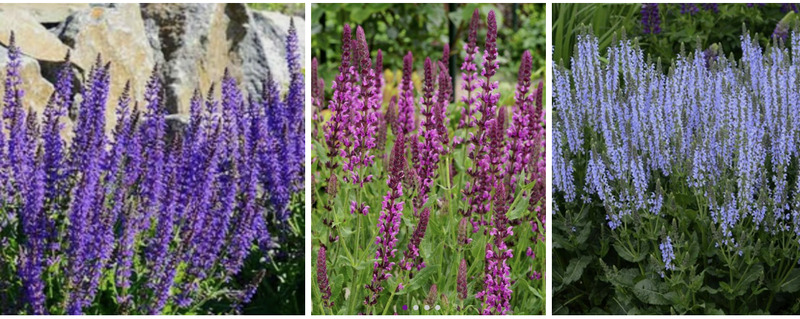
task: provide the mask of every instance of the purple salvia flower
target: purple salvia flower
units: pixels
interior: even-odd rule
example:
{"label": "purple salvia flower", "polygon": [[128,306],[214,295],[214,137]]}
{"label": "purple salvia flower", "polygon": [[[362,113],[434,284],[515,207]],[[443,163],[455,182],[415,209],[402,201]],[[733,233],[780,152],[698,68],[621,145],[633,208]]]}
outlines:
{"label": "purple salvia flower", "polygon": [[423,89],[423,96],[421,99],[423,120],[420,130],[423,141],[419,146],[418,155],[415,155],[417,161],[414,166],[417,174],[420,180],[419,194],[415,199],[414,203],[415,215],[417,210],[423,206],[426,202],[434,180],[440,156],[443,152],[440,142],[440,135],[436,132],[437,125],[436,120],[440,117],[435,114],[439,111],[434,109],[434,82],[432,72],[432,63],[430,58],[426,58],[424,66],[425,72],[425,77]]}
{"label": "purple salvia flower", "polygon": [[491,191],[494,174],[489,173],[489,161],[499,161],[499,159],[494,159],[489,155],[488,136],[489,123],[493,120],[497,111],[497,105],[499,94],[495,92],[499,84],[490,78],[495,75],[497,68],[497,26],[494,12],[490,11],[487,20],[488,28],[486,38],[486,46],[484,52],[484,58],[482,74],[484,78],[479,80],[482,91],[478,95],[478,109],[482,116],[476,122],[478,130],[477,134],[471,138],[468,150],[475,166],[467,169],[467,174],[472,177],[472,181],[467,183],[464,190],[465,200],[469,206],[463,213],[467,216],[477,213],[482,215],[489,211],[488,195]]}
{"label": "purple salvia flower", "polygon": [[642,14],[643,33],[648,34],[659,34],[661,30],[660,29],[660,25],[659,4],[655,3],[647,3],[643,4],[642,3],[641,16]]}
{"label": "purple salvia flower", "polygon": [[468,294],[467,281],[467,266],[466,259],[461,259],[458,270],[457,275],[457,287],[458,299],[462,300],[466,299]]}
{"label": "purple salvia flower", "polygon": [[[119,221],[121,232],[119,243],[117,248],[115,278],[119,293],[117,297],[117,302],[120,303],[123,309],[129,306],[131,298],[127,290],[130,286],[130,279],[135,247],[134,246],[135,239],[138,233],[138,220],[140,219],[139,212],[130,201],[124,201],[118,204],[121,210],[119,216]],[[142,171],[141,135],[137,133],[136,125],[139,120],[139,112],[135,106],[131,118],[131,122],[129,131],[130,137],[129,143],[127,147],[127,158],[128,162],[125,167],[124,178],[122,181],[124,189],[128,189],[130,193],[134,185],[139,182]],[[126,194],[127,197],[132,194]]]}
{"label": "purple salvia flower", "polygon": [[60,120],[65,115],[72,102],[72,72],[69,52],[68,51],[64,64],[58,74],[54,94],[54,103],[50,104],[45,108],[44,114],[43,132],[42,137],[44,141],[44,160],[46,179],[46,192],[45,197],[48,205],[55,205],[54,201],[65,185],[63,185],[63,175],[62,166],[64,158],[64,142],[60,134],[63,126]]}
{"label": "purple salvia flower", "polygon": [[[389,113],[387,112],[393,111],[388,106],[384,113],[377,113],[378,119],[378,128],[376,134],[376,148],[379,154],[384,154],[385,146],[387,138],[388,131],[388,127],[389,123],[387,123],[386,117]],[[384,157],[383,155],[380,157]]]}
{"label": "purple salvia flower", "polygon": [[680,13],[685,15],[686,14],[695,15],[698,11],[699,13],[699,9],[697,5],[693,3],[684,3],[680,4],[681,8]]}
{"label": "purple salvia flower", "polygon": [[433,306],[435,303],[438,297],[438,288],[436,284],[432,284],[430,288],[427,296],[424,302],[424,305]]}
{"label": "purple salvia flower", "polygon": [[373,305],[377,303],[380,292],[384,289],[381,283],[391,276],[391,272],[395,263],[389,260],[395,257],[397,240],[397,235],[399,231],[404,203],[398,200],[403,196],[403,178],[406,165],[405,152],[405,139],[401,132],[397,137],[393,148],[387,183],[389,190],[384,198],[380,217],[377,225],[378,231],[375,242],[378,247],[372,273],[372,281],[364,287],[370,291],[364,302],[365,305]]}
{"label": "purple salvia flower", "polygon": [[[260,177],[267,174],[264,170],[261,160],[263,156],[261,147],[268,142],[270,137],[268,132],[264,131],[264,123],[266,119],[265,111],[262,104],[251,99],[248,104],[247,116],[250,120],[247,136],[248,145],[241,152],[248,152],[244,159],[248,160],[247,166],[249,173],[248,177],[252,177],[255,183],[254,189],[257,193],[258,184],[261,182]],[[267,253],[271,239],[267,226],[265,217],[262,213],[259,205],[255,205],[255,209],[253,227],[252,231],[254,232],[260,246],[265,253]],[[252,194],[254,199],[258,194]]]}
{"label": "purple salvia flower", "polygon": [[502,182],[495,184],[496,189],[494,199],[494,214],[492,220],[492,227],[489,233],[492,237],[492,243],[487,243],[486,252],[486,272],[484,275],[484,290],[477,294],[475,297],[483,302],[482,314],[487,315],[493,314],[498,315],[503,315],[508,314],[511,309],[510,305],[511,293],[510,268],[507,261],[513,257],[512,250],[506,246],[505,240],[513,235],[513,231],[506,216],[508,197]]}
{"label": "purple salvia flower", "polygon": [[426,207],[419,216],[419,220],[417,226],[414,231],[403,257],[401,260],[399,265],[401,269],[410,270],[415,269],[418,271],[425,267],[425,263],[423,262],[419,252],[420,245],[423,238],[424,238],[430,216],[430,209]]}
{"label": "purple salvia flower", "polygon": [[799,6],[798,8],[797,4],[791,3],[784,3],[782,4],[781,5],[781,9],[780,9],[782,13],[787,13],[790,11],[792,11],[796,13],[799,13],[800,11]]}
{"label": "purple salvia flower", "polygon": [[498,66],[497,57],[498,53],[497,48],[497,26],[494,12],[493,10],[488,13],[487,22],[488,28],[486,38],[486,46],[484,52],[484,56],[483,69],[481,75],[485,78],[481,82],[482,91],[479,95],[479,107],[482,117],[478,122],[479,129],[485,129],[485,123],[491,119],[497,113],[496,109],[499,97],[499,93],[495,92],[499,84],[498,82],[491,79],[496,73]]}
{"label": "purple salvia flower", "polygon": [[74,137],[70,146],[69,170],[68,175],[73,178],[85,171],[93,160],[92,156],[97,149],[102,147],[105,140],[105,117],[104,113],[106,105],[109,87],[108,83],[109,79],[107,72],[108,65],[103,66],[101,56],[98,55],[94,65],[93,65],[86,82],[82,89],[83,100],[80,105],[78,118],[75,124]]}
{"label": "purple salvia flower", "polygon": [[465,57],[461,67],[462,75],[462,83],[461,88],[466,92],[461,100],[464,104],[458,128],[473,128],[476,120],[474,115],[476,110],[473,107],[477,100],[473,93],[479,86],[477,67],[474,61],[476,53],[478,52],[477,41],[477,30],[480,17],[478,9],[475,9],[470,22],[468,40],[464,45]]}
{"label": "purple salvia flower", "polygon": [[433,114],[435,127],[440,137],[440,143],[443,148],[443,154],[447,153],[449,142],[449,134],[447,130],[448,122],[448,118],[446,112],[450,101],[450,97],[452,93],[451,78],[448,73],[446,64],[440,61],[439,66],[437,101],[434,106]]}
{"label": "purple salvia flower", "polygon": [[177,219],[178,197],[181,190],[178,186],[179,168],[183,165],[181,161],[183,149],[181,141],[174,141],[170,146],[169,158],[174,159],[166,165],[166,174],[165,178],[167,187],[165,210],[158,212],[157,223],[154,234],[145,250],[145,256],[150,272],[149,280],[146,284],[153,294],[153,301],[145,306],[145,312],[151,314],[160,314],[168,299],[175,274],[176,268],[175,253],[170,251],[170,244],[173,238],[174,224]]}
{"label": "purple salvia flower", "polygon": [[360,69],[360,74],[356,75],[360,80],[360,85],[356,84],[357,99],[351,102],[351,113],[352,119],[348,128],[350,132],[352,146],[346,154],[346,160],[342,168],[349,173],[349,176],[345,176],[345,180],[360,186],[371,181],[372,175],[361,176],[360,168],[368,167],[372,165],[374,157],[370,152],[375,146],[375,134],[377,130],[377,113],[380,105],[375,103],[374,71],[363,29],[359,26],[356,32],[356,55]]}
{"label": "purple salvia flower", "polygon": [[77,188],[73,190],[68,218],[70,222],[67,237],[69,243],[68,258],[68,283],[67,314],[81,314],[83,308],[89,305],[94,297],[104,264],[108,257],[112,243],[108,240],[107,235],[113,221],[103,212],[104,192],[101,179],[105,156],[105,119],[104,112],[109,90],[109,64],[103,66],[99,55],[88,83],[84,88],[84,93],[87,97],[81,105],[82,109],[77,124],[85,126],[77,129],[72,149],[71,157],[73,173],[78,180]]}
{"label": "purple salvia flower", "polygon": [[394,95],[390,100],[383,117],[384,122],[386,122],[387,127],[391,127],[393,132],[398,135],[398,129],[397,125],[398,121],[398,111],[397,107],[398,103],[398,95]]}
{"label": "purple salvia flower", "polygon": [[261,149],[265,152],[260,157],[261,165],[261,171],[270,173],[262,175],[262,182],[269,194],[270,203],[273,210],[281,221],[287,221],[289,216],[288,205],[290,200],[291,190],[286,182],[290,177],[284,159],[288,157],[287,138],[280,132],[285,132],[285,121],[283,116],[285,105],[281,100],[277,85],[272,78],[268,76],[262,95],[263,108],[267,114],[266,125],[267,125],[265,147]]}
{"label": "purple salvia flower", "polygon": [[233,230],[230,244],[228,248],[228,253],[223,263],[229,274],[237,274],[243,265],[245,257],[248,255],[252,242],[258,237],[255,229],[253,226],[257,216],[261,216],[257,203],[257,172],[253,169],[255,164],[249,155],[245,155],[239,167],[241,172],[239,183],[239,187],[241,191],[241,198],[237,204],[237,214],[233,223]]}
{"label": "purple salvia flower", "polygon": [[509,150],[514,153],[509,159],[509,165],[508,169],[511,176],[512,191],[516,182],[516,175],[520,174],[532,158],[530,152],[533,148],[529,145],[534,141],[531,140],[532,128],[528,125],[533,122],[532,102],[529,98],[529,94],[531,83],[531,79],[532,57],[529,51],[525,50],[523,54],[518,75],[518,81],[516,85],[515,102],[512,119],[508,129],[509,143]]}
{"label": "purple salvia flower", "polygon": [[285,102],[289,115],[287,120],[288,132],[287,131],[290,146],[287,155],[288,166],[290,179],[285,181],[291,185],[291,193],[302,189],[305,145],[304,138],[304,123],[303,119],[305,102],[305,87],[304,72],[302,72],[297,32],[292,18],[291,20],[286,42],[286,58],[290,76],[291,76],[289,87]]}
{"label": "purple salvia flower", "polygon": [[[535,210],[540,216],[543,216],[544,205],[535,205],[538,203],[544,203],[545,198],[546,154],[545,128],[543,123],[545,123],[545,113],[543,107],[543,84],[541,81],[535,90],[529,97],[535,106],[532,113],[529,118],[532,137],[528,154],[530,154],[528,183],[535,181],[534,187],[531,191],[529,202],[529,207],[536,207]],[[543,217],[538,218],[544,223]]]}
{"label": "purple salvia flower", "polygon": [[385,85],[383,73],[384,69],[383,64],[383,54],[381,49],[378,49],[376,55],[374,67],[374,86],[375,88],[374,103],[379,106],[382,105],[384,99],[383,92],[384,85]]}
{"label": "purple salvia flower", "polygon": [[25,112],[22,102],[25,93],[22,87],[22,80],[20,74],[21,56],[16,43],[13,31],[10,36],[8,50],[8,63],[6,69],[5,87],[3,103],[3,119],[5,123],[5,129],[8,133],[7,156],[8,164],[10,167],[10,177],[12,182],[8,191],[9,201],[18,190],[25,170],[23,156],[26,148],[24,143],[26,139]]}
{"label": "purple salvia flower", "polygon": [[100,169],[98,161],[90,160],[81,178],[71,196],[72,201],[68,215],[69,222],[67,238],[69,245],[67,253],[69,266],[66,272],[68,276],[68,286],[70,290],[68,301],[67,314],[82,314],[84,295],[84,289],[87,272],[92,269],[90,263],[94,253],[94,245],[92,235],[92,225],[94,210],[97,206],[100,178]]}
{"label": "purple salvia flower", "polygon": [[165,187],[163,178],[165,167],[165,148],[164,137],[166,133],[165,111],[161,97],[161,81],[155,70],[148,81],[145,97],[146,107],[142,125],[140,131],[142,138],[142,148],[144,152],[143,165],[143,178],[141,188],[141,195],[142,201],[139,206],[141,214],[140,229],[148,229],[152,216],[163,209],[162,202],[165,192]]}
{"label": "purple salvia flower", "polygon": [[324,306],[329,308],[333,307],[333,302],[330,301],[331,293],[331,288],[329,285],[327,269],[327,260],[326,248],[323,244],[318,251],[316,268],[317,272],[317,284],[321,294]]}
{"label": "purple salvia flower", "polygon": [[[205,239],[211,223],[212,214],[210,206],[214,198],[214,188],[217,182],[217,173],[222,154],[223,130],[220,117],[216,118],[208,127],[213,127],[214,131],[210,133],[207,143],[198,141],[197,143],[205,144],[199,154],[203,161],[195,164],[200,166],[201,174],[199,181],[192,190],[193,196],[187,207],[187,211],[193,211],[195,214],[186,214],[181,236],[183,246],[181,249],[183,254],[182,258],[193,266],[189,270],[191,277],[205,277],[204,273],[199,270],[204,254],[209,248],[209,242]],[[180,292],[176,298],[176,303],[183,307],[188,306],[192,300],[189,296],[197,287],[192,282],[184,281],[180,288]],[[208,97],[207,105],[216,105],[210,90]]]}
{"label": "purple salvia flower", "polygon": [[345,151],[349,144],[349,131],[351,107],[352,91],[353,87],[351,83],[352,71],[350,66],[351,54],[351,30],[348,24],[345,24],[342,39],[342,52],[341,63],[339,67],[339,73],[336,77],[332,85],[333,96],[331,100],[328,104],[330,109],[331,116],[324,128],[326,145],[328,149],[328,154],[329,161],[325,164],[328,169],[332,171],[336,169],[339,165],[335,158]]}
{"label": "purple salvia flower", "polygon": [[413,56],[411,52],[409,52],[404,56],[403,63],[403,74],[401,82],[398,104],[398,114],[396,127],[395,134],[401,133],[405,136],[410,136],[415,129],[415,120],[414,91],[412,79],[413,65]]}
{"label": "purple salvia flower", "polygon": [[706,4],[702,4],[703,9],[707,11],[710,11],[714,13],[719,13],[719,11],[718,4],[714,3],[704,3]]}
{"label": "purple salvia flower", "polygon": [[43,211],[45,186],[42,147],[37,141],[39,137],[39,132],[35,122],[36,114],[32,112],[28,114],[27,129],[27,148],[23,159],[25,163],[25,178],[21,181],[22,206],[20,217],[21,230],[26,240],[20,244],[20,251],[18,271],[23,287],[23,301],[29,305],[32,314],[40,315],[47,314],[45,302],[46,297],[44,292],[45,286],[42,276],[45,270],[45,253],[48,236],[47,228],[48,218],[45,209]]}
{"label": "purple salvia flower", "polygon": [[324,84],[320,83],[321,79],[318,74],[318,61],[315,56],[312,60],[311,70],[311,74],[312,101],[313,108],[312,120],[317,121],[319,120],[318,116],[318,112],[322,110],[323,106],[322,107],[324,96]]}

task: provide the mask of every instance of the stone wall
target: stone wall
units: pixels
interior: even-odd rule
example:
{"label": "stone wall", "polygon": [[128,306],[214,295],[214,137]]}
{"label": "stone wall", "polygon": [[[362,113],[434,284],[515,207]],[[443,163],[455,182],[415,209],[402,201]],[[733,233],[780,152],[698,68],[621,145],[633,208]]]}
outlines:
{"label": "stone wall", "polygon": [[[7,48],[10,32],[14,31],[23,56],[22,72],[26,94],[25,105],[41,113],[53,88],[55,72],[69,49],[77,81],[82,81],[98,54],[111,63],[111,88],[107,118],[107,129],[111,129],[115,122],[113,106],[126,81],[131,81],[135,99],[141,101],[146,82],[156,65],[164,83],[167,110],[173,114],[187,114],[192,92],[198,87],[205,92],[213,82],[219,82],[226,67],[252,95],[269,72],[279,83],[288,83],[289,77],[285,60],[285,41],[291,18],[280,13],[255,11],[242,4],[117,4],[99,5],[77,4],[0,4],[0,67],[7,63]],[[298,32],[301,56],[304,56],[304,19],[292,17]],[[77,91],[76,102],[71,113],[74,115],[80,99]]]}

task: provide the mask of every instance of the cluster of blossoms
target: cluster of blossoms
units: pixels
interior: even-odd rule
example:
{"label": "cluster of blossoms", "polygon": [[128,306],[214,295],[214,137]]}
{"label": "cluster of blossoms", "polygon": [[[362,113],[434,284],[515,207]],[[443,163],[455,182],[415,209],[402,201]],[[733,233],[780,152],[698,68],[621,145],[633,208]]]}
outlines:
{"label": "cluster of blossoms", "polygon": [[[554,68],[554,108],[557,118],[553,131],[553,188],[564,200],[557,209],[567,209],[582,202],[598,201],[606,208],[608,225],[613,230],[632,220],[633,215],[647,212],[665,218],[663,212],[666,195],[661,183],[666,179],[673,189],[684,187],[698,198],[698,209],[708,212],[714,225],[717,245],[740,255],[742,251],[739,242],[752,237],[757,230],[772,235],[786,233],[800,241],[800,186],[795,167],[800,154],[797,142],[800,137],[800,106],[798,80],[800,73],[800,36],[792,33],[791,51],[780,44],[765,50],[747,34],[741,37],[742,58],[738,62],[721,55],[715,60],[705,60],[705,52],[698,49],[691,55],[679,56],[666,75],[660,66],[646,61],[643,52],[628,40],[621,40],[607,50],[607,64],[601,63],[597,39],[590,35],[580,35],[570,71],[560,67]],[[585,179],[575,173],[582,170],[585,164]]]}
{"label": "cluster of blossoms", "polygon": [[659,34],[661,30],[660,28],[661,20],[659,10],[659,3],[646,3],[642,5],[641,12],[643,29],[643,33],[648,34]]}
{"label": "cluster of blossoms", "polygon": [[[514,226],[521,224],[538,233],[540,225],[544,225],[545,138],[542,84],[535,88],[531,83],[533,59],[529,51],[524,52],[519,71],[513,108],[499,105],[499,84],[494,78],[498,69],[497,24],[494,11],[488,13],[486,39],[481,73],[476,63],[478,27],[481,22],[479,11],[474,10],[467,41],[464,45],[465,58],[461,67],[464,92],[457,129],[451,133],[448,112],[454,92],[449,64],[450,48],[444,45],[441,59],[424,58],[421,89],[416,92],[412,78],[414,57],[410,51],[405,55],[397,95],[390,97],[388,105],[383,109],[383,54],[378,49],[373,63],[363,28],[358,26],[353,39],[350,25],[343,26],[341,63],[331,87],[333,97],[326,103],[331,117],[323,123],[326,163],[320,163],[331,176],[325,178],[329,197],[322,218],[332,234],[336,231],[332,200],[337,195],[338,175],[354,189],[356,201],[348,198],[351,216],[358,221],[371,213],[369,203],[361,195],[374,176],[367,174],[379,159],[386,172],[386,189],[377,224],[376,249],[371,280],[365,287],[368,291],[364,304],[370,312],[377,303],[389,277],[397,278],[397,290],[402,290],[410,278],[427,266],[420,252],[430,218],[449,211],[450,195],[441,196],[437,179],[455,177],[454,151],[463,149],[465,171],[460,177],[466,182],[461,194],[464,205],[459,205],[458,247],[462,249],[473,241],[472,235],[481,232],[489,238],[483,259],[485,263],[482,287],[475,295],[482,303],[481,312],[485,314],[510,314],[512,287],[509,261],[513,256]],[[506,215],[512,202],[521,196],[527,199],[529,209],[523,223],[510,221]],[[317,265],[318,283],[324,306],[331,307],[327,266]],[[325,108],[323,81],[314,72],[312,82],[315,115]],[[467,299],[467,259],[460,259],[458,278],[458,298]],[[408,242],[401,256],[397,256],[399,235],[404,228]],[[395,138],[390,157],[383,155],[390,129]],[[329,251],[340,237],[328,234],[328,244],[323,243],[320,254]],[[404,208],[412,212],[413,227],[403,227]],[[536,185],[531,189],[522,189],[525,184]]]}
{"label": "cluster of blossoms", "polygon": [[[666,239],[659,246],[662,256],[662,260],[665,265],[665,270],[674,270],[675,268],[673,261],[675,258],[672,243],[670,236],[667,236]],[[664,273],[662,272],[661,276],[664,277]]]}
{"label": "cluster of blossoms", "polygon": [[[199,288],[205,282],[222,284],[237,280],[241,285],[226,284],[234,309],[249,302],[265,272],[257,273],[253,282],[241,282],[252,276],[242,273],[246,257],[259,252],[268,260],[280,240],[271,235],[282,232],[290,217],[288,205],[292,195],[300,190],[303,177],[303,135],[304,81],[300,63],[296,31],[292,22],[286,44],[291,80],[285,99],[272,79],[266,78],[261,96],[247,99],[226,70],[218,97],[212,85],[205,99],[198,91],[190,101],[190,120],[185,127],[168,133],[162,86],[156,70],[148,82],[141,107],[130,94],[129,84],[116,102],[117,123],[110,137],[106,135],[105,110],[110,101],[109,92],[111,63],[103,63],[99,55],[82,86],[73,89],[73,73],[69,55],[59,73],[54,90],[41,118],[27,107],[19,71],[21,58],[11,33],[3,103],[4,132],[0,137],[0,201],[4,207],[0,217],[3,250],[0,267],[4,271],[15,268],[20,281],[7,277],[0,278],[2,300],[12,300],[0,309],[2,313],[46,314],[51,311],[77,315],[96,308],[96,299],[114,297],[120,312],[158,314],[168,307],[174,312],[197,306],[210,293]],[[63,122],[77,90],[82,95],[71,141],[62,138]],[[18,290],[22,298],[8,298]]]}

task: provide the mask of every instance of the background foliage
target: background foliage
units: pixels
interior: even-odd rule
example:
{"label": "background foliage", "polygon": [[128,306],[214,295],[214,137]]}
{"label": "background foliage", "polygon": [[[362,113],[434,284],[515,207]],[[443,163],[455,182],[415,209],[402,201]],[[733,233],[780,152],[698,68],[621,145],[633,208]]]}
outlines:
{"label": "background foliage", "polygon": [[[500,69],[498,73],[501,79],[514,80],[523,50],[530,50],[534,58],[534,78],[542,76],[544,66],[545,26],[545,4],[376,4],[368,5],[350,3],[345,4],[312,4],[312,56],[319,58],[319,75],[330,84],[338,66],[341,48],[341,36],[344,24],[361,25],[365,30],[369,30],[368,41],[372,52],[382,49],[384,56],[401,57],[408,51],[414,52],[415,70],[421,70],[425,56],[440,57],[444,43],[450,43],[451,54],[450,71],[457,70],[462,60],[464,42],[467,37],[468,25],[472,13],[477,7],[484,18],[490,10],[495,10],[498,23],[498,40]],[[402,69],[402,59],[385,59],[384,68],[396,71]],[[479,39],[484,39],[486,30],[484,21],[478,34]],[[456,78],[452,72],[451,78]]]}
{"label": "background foliage", "polygon": [[650,55],[654,60],[659,59],[666,64],[670,64],[683,45],[692,50],[696,44],[705,50],[716,43],[726,55],[732,52],[736,58],[741,56],[739,41],[743,25],[753,34],[761,45],[765,46],[770,43],[771,37],[779,22],[794,19],[791,9],[781,4],[717,4],[718,12],[704,9],[701,4],[697,4],[699,10],[695,14],[682,13],[682,4],[662,4],[658,4],[661,30],[660,34],[645,34],[642,21],[642,4],[553,4],[553,27],[554,62],[565,61],[564,66],[569,67],[569,62],[575,43],[575,35],[582,26],[590,27],[599,40],[599,48],[602,53],[612,43],[615,33],[618,39],[624,32],[628,38],[636,38],[646,55]]}
{"label": "background foliage", "polygon": [[258,10],[279,12],[284,14],[298,16],[303,17],[305,14],[305,3],[248,3],[248,6],[254,9]]}

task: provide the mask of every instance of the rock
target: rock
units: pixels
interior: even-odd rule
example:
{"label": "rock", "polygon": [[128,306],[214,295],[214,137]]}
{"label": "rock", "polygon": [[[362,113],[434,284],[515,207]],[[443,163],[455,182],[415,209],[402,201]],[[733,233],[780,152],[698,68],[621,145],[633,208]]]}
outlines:
{"label": "rock", "polygon": [[[142,12],[149,35],[149,43],[157,52],[157,58],[164,62],[165,67],[160,71],[166,83],[166,96],[169,113],[188,113],[190,99],[195,89],[207,90],[212,83],[219,83],[226,67],[234,78],[241,83],[248,93],[255,94],[267,74],[267,70],[271,70],[274,78],[281,83],[288,83],[289,76],[285,60],[285,39],[289,25],[289,17],[276,13],[265,13],[252,11],[242,4],[148,4],[142,6]],[[303,19],[294,18],[298,28],[302,53],[303,26]]]}
{"label": "rock", "polygon": [[32,16],[29,12],[18,9],[14,6],[8,7],[4,5],[0,7],[0,43],[7,48],[11,30],[15,32],[17,44],[20,48],[22,53],[37,60],[52,61],[62,61],[70,47],[63,44],[56,36],[51,33]]}
{"label": "rock", "polygon": [[167,141],[172,141],[178,136],[182,137],[186,127],[190,124],[190,116],[187,114],[170,114],[165,117],[166,126],[166,135]]}
{"label": "rock", "polygon": [[229,53],[231,45],[227,30],[236,30],[237,23],[228,15],[237,11],[236,7],[245,7],[240,4],[148,4],[142,6],[142,13],[147,25],[155,26],[150,35],[152,44],[158,44],[155,48],[163,57],[165,65],[160,71],[165,83],[167,106],[170,113],[188,113],[189,101],[195,89],[199,87],[206,91],[212,82],[218,82],[221,78],[225,68],[231,65]]}
{"label": "rock", "polygon": [[7,3],[5,4],[0,4],[0,10],[13,9],[26,12],[34,18],[38,23],[45,24],[58,24],[72,14],[80,10],[88,8],[90,4],[66,4],[44,3]]}
{"label": "rock", "polygon": [[135,4],[117,4],[119,5],[98,6],[80,10],[71,15],[54,30],[60,40],[73,49],[72,59],[78,66],[83,66],[84,79],[99,53],[104,61],[111,61],[111,72],[109,102],[106,108],[106,129],[110,131],[116,123],[115,114],[115,107],[117,100],[123,89],[126,81],[131,80],[132,97],[137,100],[142,100],[147,81],[155,65],[155,58],[149,43],[139,6]]}
{"label": "rock", "polygon": [[[152,70],[159,64],[158,71],[164,82],[165,105],[169,113],[188,114],[191,96],[197,87],[206,92],[212,83],[219,83],[226,67],[248,95],[257,94],[268,72],[285,87],[290,79],[285,60],[285,42],[291,17],[278,13],[254,11],[244,4],[112,4],[84,5],[22,4],[0,5],[0,46],[7,45],[9,32],[14,29],[24,57],[23,69],[30,105],[38,111],[42,110],[52,90],[52,86],[67,50],[71,50],[76,86],[86,77],[98,54],[102,55],[103,61],[111,61],[111,85],[106,113],[107,132],[115,126],[115,105],[126,81],[132,80],[132,97],[141,103]],[[295,16],[294,21],[298,31],[300,54],[304,54],[304,20]],[[77,93],[74,100],[79,101],[81,97]],[[77,111],[74,105],[71,114]]]}
{"label": "rock", "polygon": [[265,78],[268,70],[274,80],[286,87],[290,79],[286,58],[286,40],[291,19],[293,19],[298,35],[300,61],[304,64],[305,48],[304,19],[296,17],[291,17],[275,12],[252,11],[252,19],[246,39],[239,49],[240,55],[243,59],[242,64],[243,76],[247,91],[252,94],[260,90],[261,83]]}

